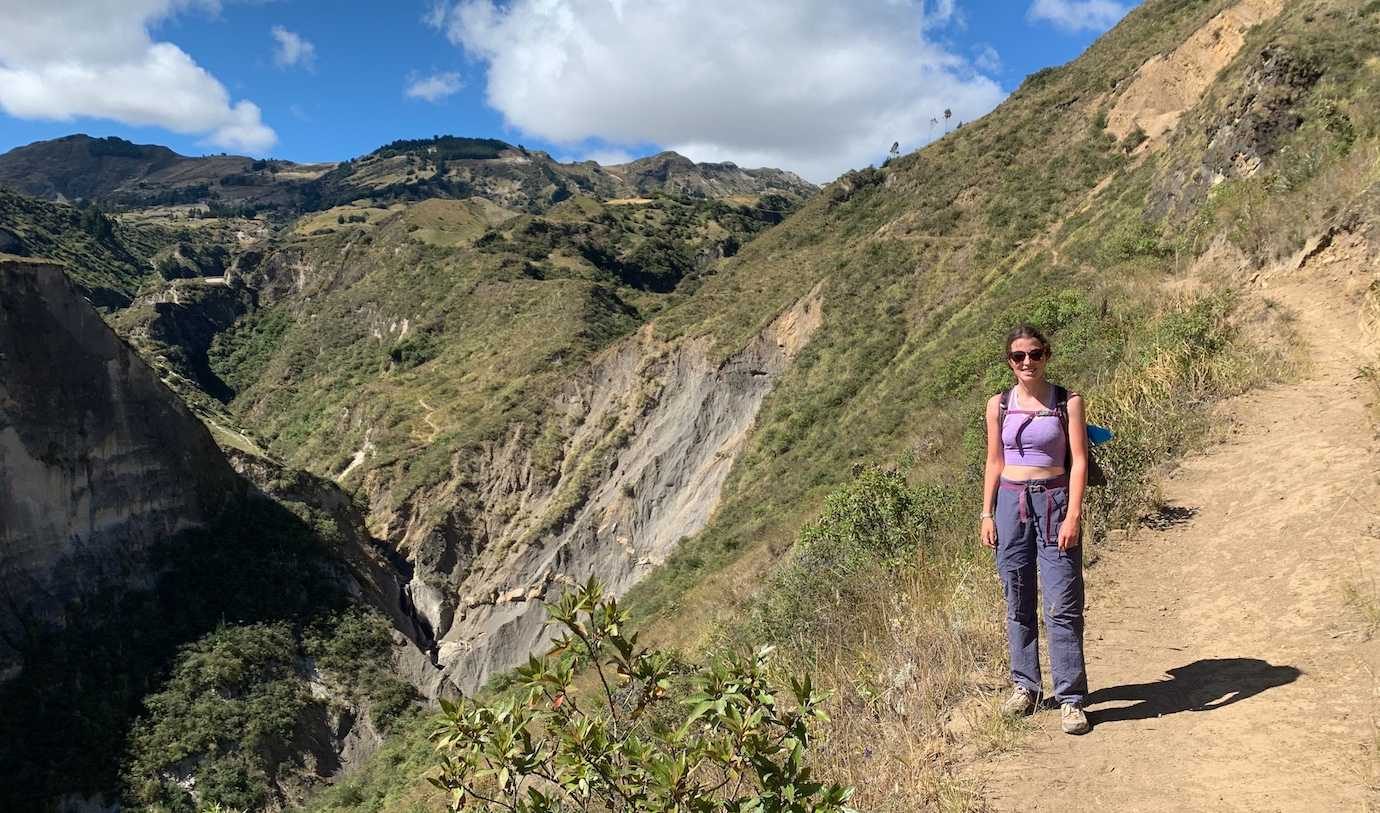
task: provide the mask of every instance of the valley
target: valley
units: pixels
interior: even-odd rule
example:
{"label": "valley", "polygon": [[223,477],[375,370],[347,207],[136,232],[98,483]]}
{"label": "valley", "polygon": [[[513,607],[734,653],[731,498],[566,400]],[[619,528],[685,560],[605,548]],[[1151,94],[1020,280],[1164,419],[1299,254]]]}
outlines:
{"label": "valley", "polygon": [[[552,641],[545,605],[594,578],[623,601],[647,640],[689,666],[771,643],[782,674],[808,673],[829,692],[829,719],[808,758],[821,777],[857,789],[850,806],[868,811],[1029,809],[1030,764],[1083,764],[1082,748],[1115,741],[1105,773],[1142,796],[1164,785],[1157,760],[1126,771],[1146,726],[1113,726],[1065,749],[993,712],[1004,678],[1000,588],[973,536],[979,498],[982,403],[1009,375],[994,349],[1011,323],[1034,321],[1054,340],[1054,376],[1089,397],[1092,419],[1117,431],[1098,457],[1111,482],[1090,496],[1085,528],[1095,604],[1155,625],[1121,589],[1147,562],[1178,574],[1151,599],[1198,625],[1189,643],[1108,627],[1091,651],[1191,645],[1198,656],[1276,658],[1260,638],[1207,627],[1199,605],[1254,618],[1271,599],[1245,546],[1173,569],[1158,545],[1212,547],[1233,533],[1215,510],[1238,486],[1212,491],[1215,460],[1263,473],[1268,449],[1216,449],[1224,408],[1256,427],[1280,393],[1337,392],[1336,431],[1359,433],[1373,371],[1347,325],[1374,316],[1380,195],[1380,7],[1355,0],[1146,0],[1073,62],[1033,73],[994,111],[919,149],[815,187],[789,171],[694,162],[671,152],[602,167],[483,137],[405,138],[335,164],[179,154],[163,147],[77,134],[0,154],[0,475],[19,485],[0,497],[0,705],[0,806],[17,809],[200,809],[441,810],[445,799],[421,777],[437,759],[425,736],[440,698],[513,696],[516,667]],[[1355,619],[1355,652],[1371,658],[1373,556],[1361,554],[1354,585],[1335,556],[1297,591],[1300,636],[1319,606]],[[1341,516],[1340,491],[1259,509],[1285,527],[1322,503]],[[1237,738],[1275,693],[1262,693],[1203,730]],[[1329,779],[1346,803],[1374,800],[1376,773]],[[1141,529],[1185,499],[1202,510],[1188,530]],[[1373,762],[1360,705],[1348,708],[1347,752]],[[1343,691],[1341,643],[1316,684]],[[1118,787],[1076,796],[1084,810],[1120,798]],[[1149,679],[1142,651],[1114,680]],[[1200,779],[1227,757],[1205,748]],[[1280,650],[1297,662],[1308,637]],[[1258,798],[1232,783],[1223,799]],[[1329,259],[1346,248],[1344,275]]]}

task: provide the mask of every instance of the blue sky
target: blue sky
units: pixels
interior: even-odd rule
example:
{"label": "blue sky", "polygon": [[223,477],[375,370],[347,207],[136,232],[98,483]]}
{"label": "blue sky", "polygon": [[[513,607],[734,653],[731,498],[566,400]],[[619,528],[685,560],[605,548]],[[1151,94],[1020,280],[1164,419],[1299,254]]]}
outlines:
{"label": "blue sky", "polygon": [[1117,0],[857,0],[757,0],[753,3],[679,0],[403,0],[395,3],[203,0],[123,0],[115,10],[100,0],[10,0],[26,7],[8,16],[22,23],[0,32],[0,150],[76,131],[166,145],[189,156],[224,151],[308,161],[329,161],[359,155],[393,139],[445,133],[499,138],[564,157],[618,160],[671,147],[698,159],[784,166],[819,182],[883,156],[892,139],[911,149],[943,131],[928,123],[947,106],[969,120],[991,109],[1030,72],[1075,58],[1131,5]]}

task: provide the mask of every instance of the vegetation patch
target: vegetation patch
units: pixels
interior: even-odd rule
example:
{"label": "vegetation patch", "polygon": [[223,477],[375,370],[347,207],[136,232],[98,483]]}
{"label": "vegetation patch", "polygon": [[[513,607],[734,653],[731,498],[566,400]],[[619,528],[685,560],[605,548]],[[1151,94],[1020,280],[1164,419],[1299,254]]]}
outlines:
{"label": "vegetation patch", "polygon": [[0,688],[0,807],[32,810],[67,792],[98,797],[120,786],[129,805],[191,811],[216,801],[231,808],[260,809],[299,795],[327,766],[305,760],[312,750],[305,735],[324,732],[325,706],[307,691],[310,660],[343,700],[356,696],[380,729],[409,711],[414,692],[389,674],[388,621],[353,605],[345,592],[333,521],[300,505],[294,511],[258,497],[234,508],[209,528],[187,531],[163,543],[150,557],[164,566],[152,590],[107,589],[85,597],[61,629],[34,626],[19,647],[22,670]]}
{"label": "vegetation patch", "polygon": [[0,189],[0,254],[49,259],[62,263],[67,273],[98,308],[108,310],[126,306],[153,274],[145,258],[173,240],[170,233],[157,228],[122,225],[118,219],[95,206],[78,207],[41,201]]}

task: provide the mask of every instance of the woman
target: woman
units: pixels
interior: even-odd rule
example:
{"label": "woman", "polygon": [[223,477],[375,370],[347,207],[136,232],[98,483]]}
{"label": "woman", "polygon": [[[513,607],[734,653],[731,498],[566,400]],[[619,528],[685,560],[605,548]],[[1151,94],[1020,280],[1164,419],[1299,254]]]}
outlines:
{"label": "woman", "polygon": [[1044,592],[1044,614],[1050,641],[1054,696],[1062,709],[1062,729],[1069,734],[1085,734],[1090,727],[1082,706],[1088,691],[1083,648],[1084,608],[1080,522],[1087,472],[1087,440],[1083,399],[1046,381],[1045,368],[1053,351],[1043,335],[1030,325],[1020,325],[1006,337],[1007,362],[1017,382],[1010,391],[991,397],[986,408],[987,448],[981,528],[982,543],[994,549],[1007,603],[1007,629],[1014,691],[1001,710],[1016,717],[1035,711],[1042,695],[1036,612],[1036,572]]}

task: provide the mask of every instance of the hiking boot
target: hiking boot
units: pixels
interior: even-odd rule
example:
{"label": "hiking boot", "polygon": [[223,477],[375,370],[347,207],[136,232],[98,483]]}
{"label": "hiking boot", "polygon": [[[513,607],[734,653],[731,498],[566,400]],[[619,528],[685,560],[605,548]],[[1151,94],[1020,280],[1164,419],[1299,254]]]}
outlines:
{"label": "hiking boot", "polygon": [[1037,703],[1037,696],[1024,686],[1017,685],[1008,699],[1002,703],[1000,709],[1002,714],[1011,717],[1021,717],[1033,712]]}
{"label": "hiking boot", "polygon": [[1083,709],[1072,703],[1064,703],[1061,710],[1062,718],[1062,729],[1064,733],[1077,735],[1087,733],[1090,729],[1090,723]]}

